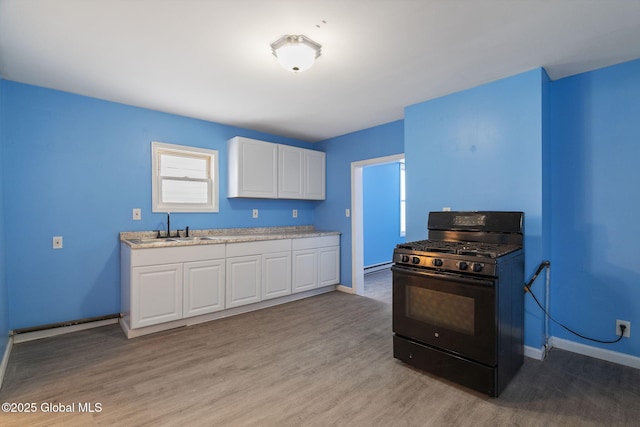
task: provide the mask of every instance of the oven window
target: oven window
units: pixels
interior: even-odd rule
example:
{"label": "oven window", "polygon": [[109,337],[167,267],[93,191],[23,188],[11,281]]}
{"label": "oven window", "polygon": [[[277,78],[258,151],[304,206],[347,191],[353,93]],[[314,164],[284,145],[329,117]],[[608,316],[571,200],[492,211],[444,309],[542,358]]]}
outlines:
{"label": "oven window", "polygon": [[451,330],[474,336],[475,312],[475,302],[473,298],[448,293],[411,286],[407,286],[407,317],[432,325],[443,327]]}

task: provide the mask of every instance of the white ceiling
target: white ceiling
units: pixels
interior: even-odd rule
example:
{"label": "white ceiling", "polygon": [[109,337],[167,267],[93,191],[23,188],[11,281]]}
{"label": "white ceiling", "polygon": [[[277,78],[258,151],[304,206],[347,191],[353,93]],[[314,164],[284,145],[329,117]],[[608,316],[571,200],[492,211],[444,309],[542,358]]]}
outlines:
{"label": "white ceiling", "polygon": [[[553,80],[640,57],[640,0],[92,0],[0,0],[0,71],[2,78],[142,107],[266,132],[314,142],[403,118],[403,107],[542,66]],[[310,70],[295,74],[282,69],[270,52],[270,44],[285,34],[304,34],[322,45],[322,55]]]}

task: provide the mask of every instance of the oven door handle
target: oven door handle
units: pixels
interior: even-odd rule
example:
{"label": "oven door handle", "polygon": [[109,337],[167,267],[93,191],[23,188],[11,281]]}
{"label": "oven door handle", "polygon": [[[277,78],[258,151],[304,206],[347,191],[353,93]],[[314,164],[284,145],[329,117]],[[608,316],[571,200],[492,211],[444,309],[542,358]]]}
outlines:
{"label": "oven door handle", "polygon": [[478,278],[466,276],[448,272],[435,271],[424,269],[393,265],[390,270],[400,273],[409,274],[420,276],[423,276],[446,280],[453,280],[459,283],[491,287],[494,287],[495,283],[494,279],[488,278]]}

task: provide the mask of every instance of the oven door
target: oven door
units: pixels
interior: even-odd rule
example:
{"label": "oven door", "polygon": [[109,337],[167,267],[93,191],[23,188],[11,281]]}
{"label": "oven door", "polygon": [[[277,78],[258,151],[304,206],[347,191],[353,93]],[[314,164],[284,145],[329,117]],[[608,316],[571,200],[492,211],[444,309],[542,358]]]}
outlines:
{"label": "oven door", "polygon": [[397,335],[450,352],[489,366],[495,366],[497,362],[495,295],[495,281],[491,279],[482,279],[446,273],[400,266],[393,266],[393,331]]}

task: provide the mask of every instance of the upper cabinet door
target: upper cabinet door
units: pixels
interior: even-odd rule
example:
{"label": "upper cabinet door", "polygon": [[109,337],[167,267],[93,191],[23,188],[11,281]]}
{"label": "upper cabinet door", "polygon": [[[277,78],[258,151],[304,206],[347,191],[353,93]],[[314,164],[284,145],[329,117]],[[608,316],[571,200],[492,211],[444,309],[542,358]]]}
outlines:
{"label": "upper cabinet door", "polygon": [[292,146],[278,145],[278,197],[290,199],[304,199],[304,174],[305,161],[304,150]]}
{"label": "upper cabinet door", "polygon": [[324,152],[309,150],[305,150],[305,155],[304,159],[305,161],[304,198],[312,200],[325,200],[326,176],[326,155]]}
{"label": "upper cabinet door", "polygon": [[278,144],[255,140],[242,137],[234,137],[227,143],[228,155],[228,197],[273,198],[277,198],[277,184]]}

